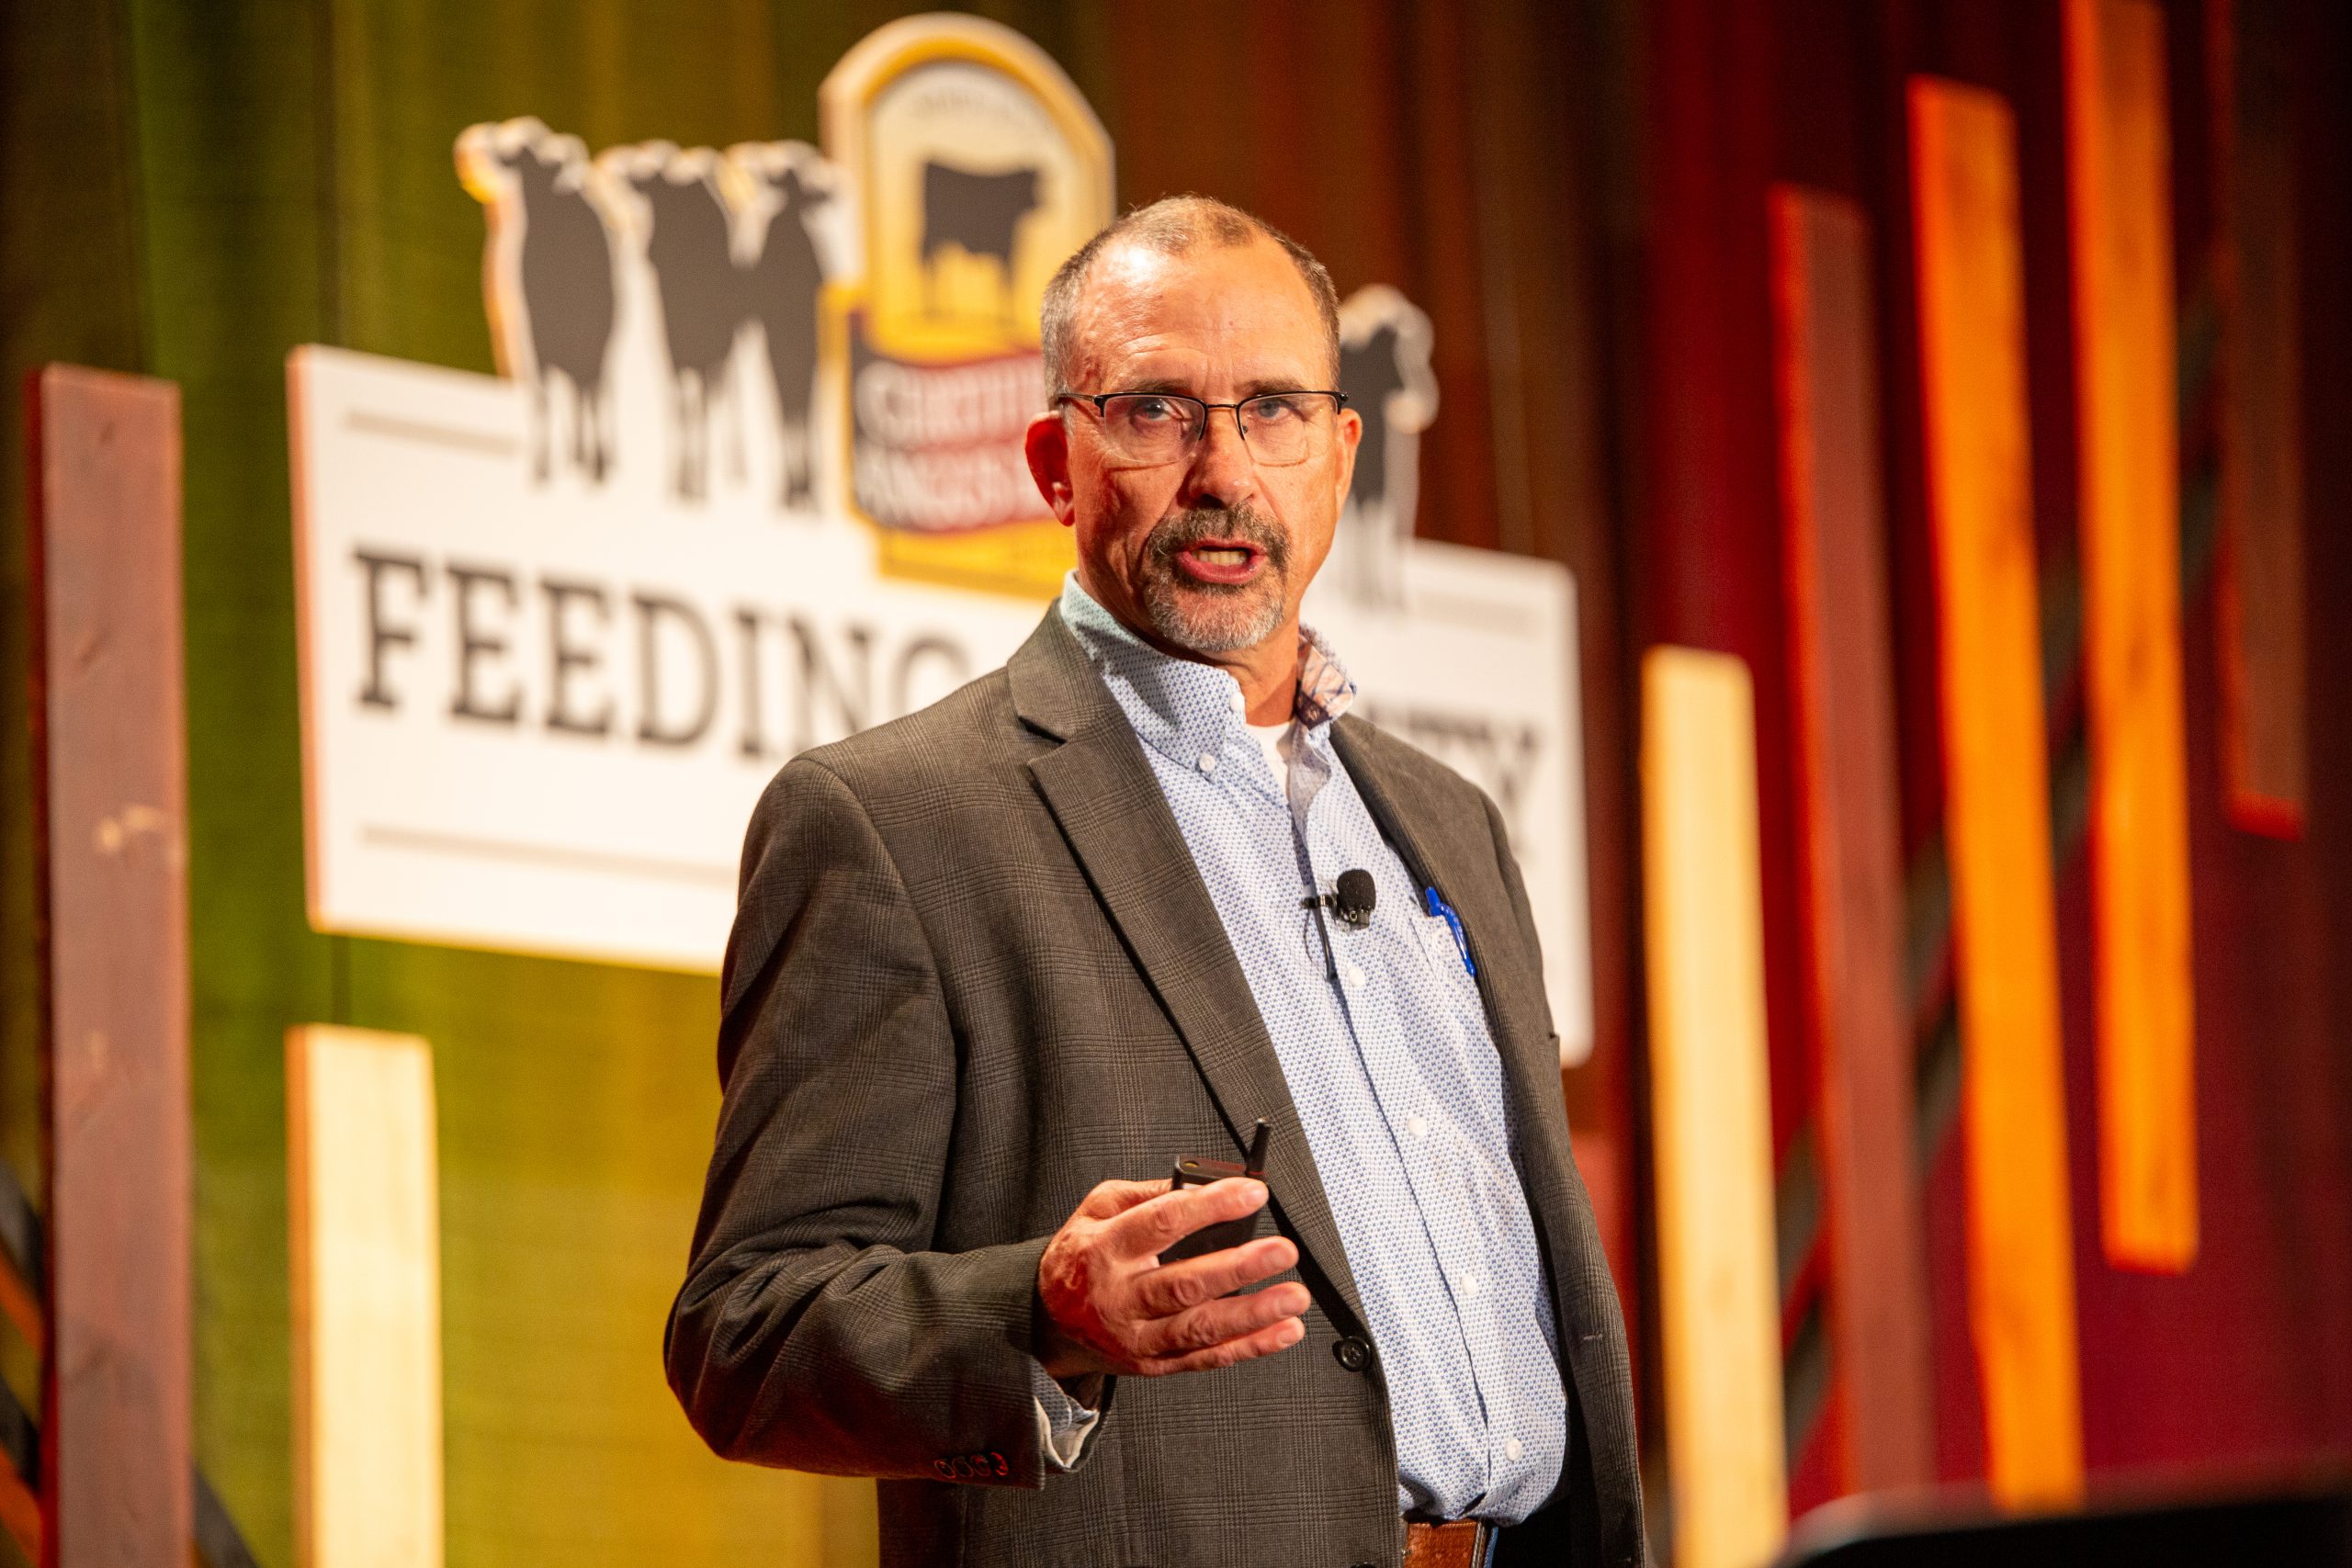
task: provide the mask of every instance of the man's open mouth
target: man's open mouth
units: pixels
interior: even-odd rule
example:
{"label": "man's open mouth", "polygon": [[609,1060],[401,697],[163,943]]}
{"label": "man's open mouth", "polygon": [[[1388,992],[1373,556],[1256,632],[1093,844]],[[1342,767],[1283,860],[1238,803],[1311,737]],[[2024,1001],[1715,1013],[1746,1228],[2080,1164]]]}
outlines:
{"label": "man's open mouth", "polygon": [[1190,543],[1176,553],[1176,559],[1185,574],[1199,582],[1220,585],[1233,585],[1250,581],[1258,572],[1265,558],[1263,550],[1247,541],[1212,538]]}

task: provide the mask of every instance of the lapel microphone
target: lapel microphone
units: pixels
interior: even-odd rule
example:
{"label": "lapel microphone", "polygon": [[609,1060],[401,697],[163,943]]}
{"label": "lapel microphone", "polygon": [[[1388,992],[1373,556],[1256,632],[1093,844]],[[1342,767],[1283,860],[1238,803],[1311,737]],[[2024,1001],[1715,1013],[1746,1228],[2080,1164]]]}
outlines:
{"label": "lapel microphone", "polygon": [[1303,902],[1305,907],[1320,911],[1329,908],[1348,928],[1361,930],[1368,926],[1377,903],[1376,884],[1371,873],[1359,867],[1340,873],[1333,894],[1306,897]]}
{"label": "lapel microphone", "polygon": [[1340,873],[1333,894],[1317,896],[1311,895],[1302,900],[1302,907],[1314,912],[1327,958],[1327,978],[1335,985],[1340,981],[1336,953],[1324,912],[1328,908],[1337,914],[1343,926],[1359,931],[1368,926],[1377,901],[1376,883],[1369,872],[1357,867]]}

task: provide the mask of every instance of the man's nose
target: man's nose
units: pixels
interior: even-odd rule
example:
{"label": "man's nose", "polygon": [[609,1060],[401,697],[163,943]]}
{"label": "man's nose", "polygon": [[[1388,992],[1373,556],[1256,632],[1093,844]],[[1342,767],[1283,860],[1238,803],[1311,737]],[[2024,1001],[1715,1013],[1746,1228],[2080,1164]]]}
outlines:
{"label": "man's nose", "polygon": [[1235,410],[1209,409],[1205,428],[1194,450],[1185,479],[1183,499],[1186,505],[1210,504],[1230,508],[1255,493],[1256,465],[1241,434]]}

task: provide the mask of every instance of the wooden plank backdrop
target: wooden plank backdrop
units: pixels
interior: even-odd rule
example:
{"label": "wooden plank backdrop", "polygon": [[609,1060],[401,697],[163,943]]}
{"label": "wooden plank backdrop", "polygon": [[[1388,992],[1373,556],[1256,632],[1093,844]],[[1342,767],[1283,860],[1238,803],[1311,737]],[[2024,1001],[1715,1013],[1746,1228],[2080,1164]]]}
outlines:
{"label": "wooden plank backdrop", "polygon": [[1921,75],[1908,91],[1925,466],[1939,615],[1946,797],[1963,1062],[1969,1316],[1985,1413],[1987,1478],[1996,1498],[2007,1505],[2069,1503],[2082,1494],[2083,1456],[2049,812],[2048,767],[2026,405],[2022,265],[2013,115],[1997,94]]}
{"label": "wooden plank backdrop", "polygon": [[289,1258],[293,1310],[296,1550],[301,1568],[440,1568],[444,1551],[442,1377],[436,1122],[431,1046],[421,1037],[315,1024],[290,1030],[287,1041]]}
{"label": "wooden plank backdrop", "polygon": [[1678,1568],[1760,1568],[1781,1546],[1787,1522],[1758,834],[1753,694],[1746,665],[1729,655],[1659,646],[1643,659],[1642,787],[1652,1110],[1656,1153],[1657,1258],[1668,1464]]}
{"label": "wooden plank backdrop", "polygon": [[169,383],[62,366],[40,371],[32,400],[33,516],[30,550],[37,807],[47,931],[49,1152],[46,1385],[41,1427],[46,1562],[66,1568],[184,1568],[191,1543],[189,987],[181,613],[179,392]]}
{"label": "wooden plank backdrop", "polygon": [[1772,256],[1795,790],[1804,850],[1799,863],[1828,1224],[1831,1361],[1845,1411],[1843,1479],[1852,1491],[1926,1484],[1936,1476],[1921,1206],[1912,1152],[1915,1097],[1905,961],[1905,907],[1879,434],[1869,223],[1851,201],[1786,184],[1771,191]]}
{"label": "wooden plank backdrop", "polygon": [[[206,1469],[265,1562],[293,1559],[283,1118],[284,1029],[295,1021],[359,1022],[435,1042],[440,1098],[447,1531],[452,1557],[609,1565],[853,1567],[874,1555],[873,1487],[710,1456],[680,1417],[643,1325],[660,1321],[678,1284],[716,1115],[716,989],[704,977],[315,935],[304,917],[286,432],[285,355],[306,341],[483,372],[493,368],[482,310],[483,209],[462,190],[449,141],[459,127],[533,113],[595,147],[662,137],[686,147],[815,137],[818,82],[873,26],[919,6],[724,0],[709,27],[684,27],[665,0],[610,0],[588,11],[427,0],[367,12],[295,7],[236,26],[169,0],[134,0],[136,76],[97,76],[95,52],[71,47],[64,15],[19,11],[59,58],[89,59],[107,111],[135,104],[135,164],[35,158],[25,164],[46,199],[120,191],[139,228],[140,345],[184,386],[206,460],[189,477],[189,694],[198,880],[200,1388],[234,1392],[198,1403]],[[1600,255],[1575,174],[1590,144],[1569,134],[1601,100],[1561,91],[1559,63],[1582,59],[1577,17],[1542,0],[1450,8],[1318,1],[1205,12],[1046,0],[989,6],[1069,68],[1114,135],[1122,206],[1201,189],[1250,207],[1312,245],[1345,289],[1393,282],[1436,317],[1444,414],[1422,448],[1423,533],[1472,545],[1510,541],[1569,559],[1581,572],[1597,907],[1631,908],[1633,683],[1614,619],[1605,304],[1580,280]],[[1638,1278],[1631,1139],[1587,1136],[1623,1124],[1617,1086],[1576,1107],[1577,1145],[1627,1282]],[[1586,1077],[1627,1074],[1629,1011],[1639,976],[1622,918],[1604,936],[1600,1051]],[[1498,388],[1528,445],[1498,448],[1481,391]],[[1503,332],[1522,357],[1520,375],[1489,368],[1489,331]],[[554,1301],[536,1286],[559,1268],[575,1285]],[[1292,152],[1263,155],[1271,127]]]}
{"label": "wooden plank backdrop", "polygon": [[2179,461],[2176,428],[2177,345],[2163,15],[2146,0],[2067,0],[2064,30],[2087,712],[2091,770],[2092,854],[2102,1237],[2108,1259],[2122,1267],[2178,1273],[2197,1255],[2198,1209],[2187,786],[2180,642]]}
{"label": "wooden plank backdrop", "polygon": [[[422,1033],[438,1046],[449,1551],[463,1562],[871,1563],[872,1487],[720,1463],[684,1429],[643,1335],[670,1300],[715,1114],[709,987],[683,977],[311,934],[304,920],[282,379],[287,348],[310,341],[487,372],[481,209],[453,180],[448,136],[466,122],[529,111],[600,146],[652,136],[694,145],[814,135],[817,80],[889,6],[724,0],[725,26],[679,28],[674,6],[624,0],[570,13],[435,0],[388,7],[278,7],[239,23],[169,0],[6,9],[0,73],[7,170],[9,301],[0,330],[14,367],[77,358],[151,370],[184,386],[189,444],[186,560],[198,1182],[198,1441],[207,1472],[263,1562],[292,1562],[283,1060],[288,1021],[334,1019]],[[1768,934],[1774,1009],[1804,992],[1776,886],[1792,796],[1774,756],[1784,698],[1764,236],[1770,179],[1800,179],[1863,202],[1878,247],[1917,999],[1935,1071],[1946,1062],[1941,765],[1931,545],[1917,468],[1905,81],[1926,71],[2005,91],[2022,116],[2035,302],[2030,326],[2053,510],[2072,478],[2060,16],[2045,0],[1658,0],[1658,4],[1106,7],[1073,0],[997,0],[989,6],[1063,60],[1114,131],[1123,205],[1193,188],[1245,202],[1317,248],[1341,283],[1395,282],[1435,316],[1446,411],[1423,446],[1425,535],[1560,555],[1580,570],[1600,1055],[1569,1081],[1576,1134],[1627,1294],[1649,1432],[1659,1434],[1654,1303],[1642,1301],[1648,1151],[1619,1109],[1641,1086],[1636,658],[1655,641],[1736,649],[1757,677]],[[2351,477],[2294,452],[2295,432],[2346,427],[2344,319],[2294,279],[2345,275],[2348,8],[2309,0],[2170,4],[2182,264],[2205,255],[2198,174],[2232,170],[2222,400],[2229,629],[2205,640],[2195,505],[2184,522],[2191,758],[2202,768],[2218,646],[2239,707],[2222,771],[2237,825],[2263,800],[2309,806],[2302,843],[2209,832],[2218,784],[2197,784],[2198,998],[2208,1038],[2256,1043],[2202,1062],[2203,1216],[2199,1267],[2162,1280],[2086,1267],[2080,1289],[2089,1449],[2115,1467],[2177,1469],[2352,1448],[2352,1266],[2337,996],[2346,783],[2290,762],[2257,793],[2242,760],[2301,757],[2304,686],[2321,736],[2341,700],[2352,547],[2260,496],[2336,515]],[[0,1144],[44,1209],[26,773],[20,748],[2,750]],[[1943,1473],[1979,1474],[1961,1158],[1934,1079],[1923,1099]],[[22,629],[0,628],[0,717],[22,728]],[[2071,646],[2072,556],[2055,549],[2043,595]],[[1802,1032],[1779,1031],[1782,1088],[1804,1083]],[[2191,101],[2198,82],[2233,84],[2238,107]],[[527,1287],[554,1266],[578,1279],[558,1300]],[[0,498],[22,493],[21,453],[7,446]],[[1815,1148],[1811,1104],[1774,1096]],[[2194,60],[2211,29],[2240,54]],[[2265,740],[2254,710],[2298,728]],[[1792,1473],[1827,1467],[1815,1442]],[[2233,151],[2196,140],[2226,123]]]}

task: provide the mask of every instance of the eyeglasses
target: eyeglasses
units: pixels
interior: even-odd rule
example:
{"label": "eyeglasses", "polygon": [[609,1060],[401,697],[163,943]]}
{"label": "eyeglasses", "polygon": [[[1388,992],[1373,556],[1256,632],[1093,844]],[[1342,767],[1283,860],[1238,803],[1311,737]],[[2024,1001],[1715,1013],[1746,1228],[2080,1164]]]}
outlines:
{"label": "eyeglasses", "polygon": [[1087,403],[1094,408],[1108,443],[1125,459],[1145,465],[1182,461],[1205,438],[1209,414],[1216,410],[1231,410],[1241,439],[1258,464],[1279,466],[1300,463],[1318,450],[1329,438],[1346,396],[1335,390],[1296,390],[1263,394],[1233,403],[1213,403],[1183,394],[1155,392],[1093,394],[1060,392],[1054,400]]}

